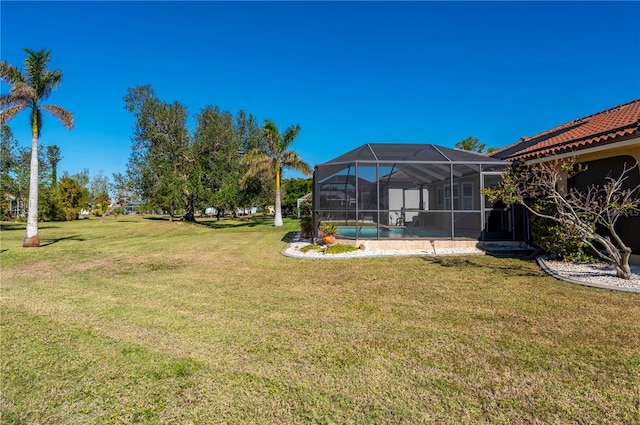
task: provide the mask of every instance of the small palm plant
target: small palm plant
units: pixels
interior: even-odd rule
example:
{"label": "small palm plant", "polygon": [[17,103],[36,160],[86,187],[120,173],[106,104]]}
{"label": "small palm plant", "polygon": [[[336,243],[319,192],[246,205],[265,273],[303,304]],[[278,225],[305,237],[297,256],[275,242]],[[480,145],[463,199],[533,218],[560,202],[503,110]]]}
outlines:
{"label": "small palm plant", "polygon": [[323,237],[323,243],[326,245],[330,245],[335,243],[336,239],[335,237],[338,232],[336,223],[332,221],[321,221],[319,228],[322,233]]}
{"label": "small palm plant", "polygon": [[337,230],[337,225],[335,222],[331,221],[322,221],[320,225],[320,231],[322,232],[323,236],[334,236],[338,233]]}

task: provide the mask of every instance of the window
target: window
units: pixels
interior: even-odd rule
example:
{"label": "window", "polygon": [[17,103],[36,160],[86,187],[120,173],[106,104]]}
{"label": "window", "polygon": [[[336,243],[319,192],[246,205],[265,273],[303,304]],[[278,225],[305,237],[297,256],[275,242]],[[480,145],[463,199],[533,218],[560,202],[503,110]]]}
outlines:
{"label": "window", "polygon": [[474,210],[474,195],[473,182],[461,182],[462,190],[462,210]]}
{"label": "window", "polygon": [[449,210],[453,208],[454,209],[459,209],[459,197],[458,184],[453,184],[453,196],[451,196],[451,190],[450,185],[444,185],[444,200],[445,210]]}

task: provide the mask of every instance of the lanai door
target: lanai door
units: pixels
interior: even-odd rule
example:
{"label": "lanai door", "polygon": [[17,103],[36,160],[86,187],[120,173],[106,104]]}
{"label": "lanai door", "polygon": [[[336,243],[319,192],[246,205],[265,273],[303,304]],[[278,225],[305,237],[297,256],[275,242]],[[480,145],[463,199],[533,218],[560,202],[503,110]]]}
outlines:
{"label": "lanai door", "polygon": [[[486,196],[482,195],[482,214],[483,224],[482,239],[486,241],[513,240],[514,236],[513,231],[513,208],[505,206],[502,202],[492,203]],[[494,172],[481,172],[482,187],[493,188],[497,187],[502,179],[502,174]]]}

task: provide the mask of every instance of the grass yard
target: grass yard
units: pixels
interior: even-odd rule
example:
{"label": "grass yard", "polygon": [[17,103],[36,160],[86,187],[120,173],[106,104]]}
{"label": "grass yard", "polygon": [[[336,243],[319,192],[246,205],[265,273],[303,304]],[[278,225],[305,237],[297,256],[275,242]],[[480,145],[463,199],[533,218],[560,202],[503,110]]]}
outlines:
{"label": "grass yard", "polygon": [[21,249],[24,225],[3,222],[1,232],[1,424],[210,423],[240,424],[351,423],[605,424],[640,423],[640,297],[636,294],[612,292],[560,282],[544,275],[533,262],[484,256],[429,258],[401,257],[327,261],[292,259],[281,255],[286,234],[299,228],[296,221],[285,221],[285,228],[274,228],[267,220],[210,221],[188,224],[150,217],[127,216],[100,222],[96,219],[65,223],[40,223],[41,249]]}

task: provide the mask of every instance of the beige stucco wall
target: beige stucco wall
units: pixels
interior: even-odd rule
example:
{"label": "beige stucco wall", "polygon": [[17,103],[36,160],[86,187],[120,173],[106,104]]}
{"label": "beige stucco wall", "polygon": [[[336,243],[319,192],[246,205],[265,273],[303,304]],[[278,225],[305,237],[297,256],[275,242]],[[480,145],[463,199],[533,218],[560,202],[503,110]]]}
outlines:
{"label": "beige stucco wall", "polygon": [[[612,157],[626,155],[632,156],[636,161],[640,162],[640,136],[620,143],[620,145],[617,144],[607,145],[601,149],[587,150],[583,153],[577,152],[576,158],[579,162],[583,162],[609,158]],[[608,146],[611,148],[603,149]]]}
{"label": "beige stucco wall", "polygon": [[[564,154],[552,158],[564,158],[575,157],[577,162],[585,162],[627,155],[633,157],[640,165],[640,137],[635,137],[615,144],[607,145],[597,148],[584,150],[569,154]],[[631,255],[630,263],[640,265],[640,255]],[[566,192],[567,190],[567,182],[566,173],[565,173],[562,180],[563,185],[559,188]],[[552,157],[547,158],[551,159]]]}
{"label": "beige stucco wall", "polygon": [[[544,158],[547,160],[562,158],[575,158],[577,162],[585,162],[614,157],[619,156],[628,155],[632,157],[640,164],[640,137],[629,139],[617,144],[607,145],[593,149],[587,149],[583,151],[579,151],[574,153],[570,153]],[[567,192],[567,173],[564,171],[561,184],[559,188],[562,192]],[[534,163],[539,161],[530,161]]]}

